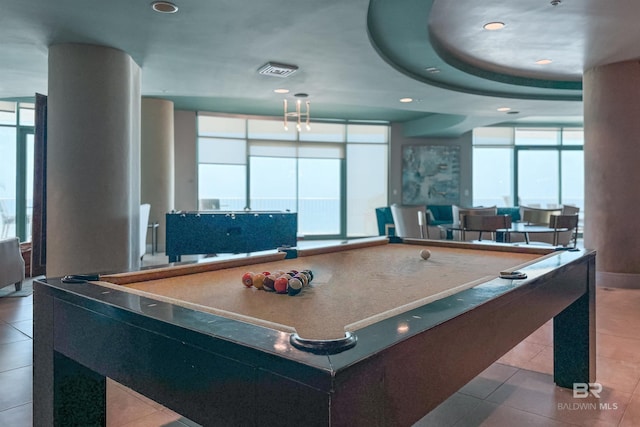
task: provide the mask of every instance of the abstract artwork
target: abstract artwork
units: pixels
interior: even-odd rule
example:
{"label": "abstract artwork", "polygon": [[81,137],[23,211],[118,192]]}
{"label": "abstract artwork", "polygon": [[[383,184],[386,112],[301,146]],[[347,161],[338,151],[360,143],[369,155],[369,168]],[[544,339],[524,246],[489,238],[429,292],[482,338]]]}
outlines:
{"label": "abstract artwork", "polygon": [[402,153],[402,205],[454,204],[459,203],[460,157],[460,151],[459,146],[418,145],[414,146],[404,146]]}

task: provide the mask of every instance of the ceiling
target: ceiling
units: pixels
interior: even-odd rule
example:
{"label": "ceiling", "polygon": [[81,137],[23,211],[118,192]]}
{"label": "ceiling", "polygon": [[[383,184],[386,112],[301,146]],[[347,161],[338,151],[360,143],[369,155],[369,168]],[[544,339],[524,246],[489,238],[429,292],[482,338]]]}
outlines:
{"label": "ceiling", "polygon": [[[151,9],[149,0],[113,0],[98,2],[82,0],[6,0],[0,18],[0,99],[29,99],[35,92],[47,94],[47,46],[59,43],[88,43],[116,48],[129,53],[142,70],[142,95],[173,100],[176,109],[203,110],[235,114],[282,115],[282,98],[300,92],[309,94],[312,118],[397,121],[404,122],[407,136],[457,136],[478,126],[502,123],[582,124],[582,71],[591,67],[640,57],[639,0],[563,0],[555,6],[548,0],[346,0],[173,0],[180,10],[174,14],[159,14]],[[298,71],[286,78],[259,75],[257,70],[268,61],[298,65]],[[489,21],[502,21],[507,25],[499,31],[485,31],[482,26]],[[289,88],[289,95],[274,94],[273,89]],[[535,64],[538,59],[552,59],[549,65]],[[415,99],[410,103],[400,103],[405,96]],[[496,111],[498,107],[512,108],[507,112]]]}

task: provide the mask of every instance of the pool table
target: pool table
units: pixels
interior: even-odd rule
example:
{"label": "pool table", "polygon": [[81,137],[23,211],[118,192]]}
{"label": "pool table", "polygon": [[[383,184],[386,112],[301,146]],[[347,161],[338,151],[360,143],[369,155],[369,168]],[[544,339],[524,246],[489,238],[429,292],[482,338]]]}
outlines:
{"label": "pool table", "polygon": [[[205,426],[283,425],[328,426],[410,426],[546,322],[554,318],[554,382],[563,387],[595,380],[595,252],[590,250],[562,250],[504,245],[406,239],[391,243],[385,238],[355,240],[321,247],[238,255],[222,260],[179,263],[140,271],[39,280],[34,283],[34,425],[101,425],[105,420],[106,376]],[[245,287],[240,281],[244,271],[313,270],[314,280],[297,295],[291,296]],[[519,271],[527,277],[519,279],[500,278],[502,271]],[[424,248],[432,254],[426,261],[419,256]]]}

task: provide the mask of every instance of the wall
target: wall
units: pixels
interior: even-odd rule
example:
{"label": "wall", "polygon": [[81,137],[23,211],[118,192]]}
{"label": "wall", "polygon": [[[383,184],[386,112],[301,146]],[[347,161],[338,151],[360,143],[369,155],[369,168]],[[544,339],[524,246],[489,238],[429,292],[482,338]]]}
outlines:
{"label": "wall", "polygon": [[456,145],[460,146],[460,168],[461,172],[460,181],[460,199],[458,203],[462,206],[472,206],[473,195],[472,190],[472,133],[470,132],[456,138],[425,138],[409,137],[405,136],[402,123],[393,123],[391,127],[391,134],[389,174],[389,204],[397,203],[401,205],[402,197],[401,191],[402,187],[402,147],[405,145]]}

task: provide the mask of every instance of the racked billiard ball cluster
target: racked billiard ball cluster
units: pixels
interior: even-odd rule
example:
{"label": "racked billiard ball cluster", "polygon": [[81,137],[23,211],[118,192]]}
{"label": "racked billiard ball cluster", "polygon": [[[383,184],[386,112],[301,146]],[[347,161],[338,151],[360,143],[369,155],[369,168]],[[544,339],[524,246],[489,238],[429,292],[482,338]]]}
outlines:
{"label": "racked billiard ball cluster", "polygon": [[301,270],[303,271],[291,270],[287,272],[281,270],[277,270],[272,273],[267,271],[260,273],[247,272],[242,275],[242,283],[247,287],[254,287],[262,290],[274,292],[281,294],[287,294],[291,296],[299,294],[303,288],[309,285],[313,279],[313,274],[311,270]]}

